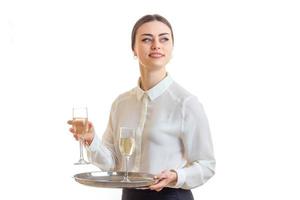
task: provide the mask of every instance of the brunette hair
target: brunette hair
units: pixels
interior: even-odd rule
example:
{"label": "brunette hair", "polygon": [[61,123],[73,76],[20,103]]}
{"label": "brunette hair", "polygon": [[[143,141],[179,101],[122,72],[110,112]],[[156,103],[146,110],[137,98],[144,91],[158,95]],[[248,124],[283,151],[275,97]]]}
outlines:
{"label": "brunette hair", "polygon": [[174,45],[174,40],[173,31],[171,25],[168,20],[160,15],[156,14],[152,14],[154,15],[146,15],[140,18],[135,24],[132,30],[131,39],[131,46],[132,50],[134,50],[135,40],[137,31],[139,27],[145,23],[154,21],[158,21],[163,23],[169,27],[171,31],[172,41]]}

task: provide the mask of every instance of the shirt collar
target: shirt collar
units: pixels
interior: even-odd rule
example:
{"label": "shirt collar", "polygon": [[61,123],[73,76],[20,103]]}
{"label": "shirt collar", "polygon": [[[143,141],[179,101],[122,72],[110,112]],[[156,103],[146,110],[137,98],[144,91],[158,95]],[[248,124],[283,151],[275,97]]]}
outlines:
{"label": "shirt collar", "polygon": [[137,93],[137,97],[139,100],[146,94],[150,99],[152,101],[154,100],[165,92],[172,83],[173,81],[169,74],[167,72],[167,76],[157,84],[149,90],[145,91],[140,87],[140,79],[138,80]]}

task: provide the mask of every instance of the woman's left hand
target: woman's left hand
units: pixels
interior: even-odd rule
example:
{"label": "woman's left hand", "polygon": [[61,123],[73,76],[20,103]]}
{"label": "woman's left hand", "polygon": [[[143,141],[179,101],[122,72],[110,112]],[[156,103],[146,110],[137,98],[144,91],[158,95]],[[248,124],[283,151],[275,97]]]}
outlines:
{"label": "woman's left hand", "polygon": [[159,175],[154,178],[156,178],[156,182],[152,185],[148,189],[155,190],[158,192],[162,190],[165,187],[169,185],[175,185],[177,181],[177,173],[175,171],[165,170],[159,174]]}

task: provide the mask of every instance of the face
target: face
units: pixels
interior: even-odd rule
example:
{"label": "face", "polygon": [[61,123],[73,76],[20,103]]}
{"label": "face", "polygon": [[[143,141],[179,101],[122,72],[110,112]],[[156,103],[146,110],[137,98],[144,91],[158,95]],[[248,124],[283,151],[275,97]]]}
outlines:
{"label": "face", "polygon": [[135,39],[134,54],[139,60],[140,66],[144,68],[149,71],[156,70],[160,70],[158,69],[164,68],[169,61],[170,60],[173,48],[173,44],[172,40],[171,31],[168,26],[161,22],[157,21],[151,21],[153,22],[148,22],[140,26],[137,31]]}

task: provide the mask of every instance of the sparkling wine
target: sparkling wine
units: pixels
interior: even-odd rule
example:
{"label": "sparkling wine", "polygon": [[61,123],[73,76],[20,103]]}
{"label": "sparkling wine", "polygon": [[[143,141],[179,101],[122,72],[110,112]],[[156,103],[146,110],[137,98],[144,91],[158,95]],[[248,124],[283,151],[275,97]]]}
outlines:
{"label": "sparkling wine", "polygon": [[130,137],[126,138],[120,138],[119,142],[119,146],[120,152],[121,152],[123,156],[131,156],[133,152],[135,146],[135,142],[134,138]]}
{"label": "sparkling wine", "polygon": [[88,119],[86,118],[73,118],[73,126],[75,133],[81,135],[85,134],[85,133],[87,130]]}

